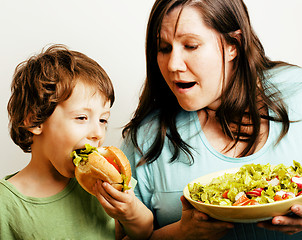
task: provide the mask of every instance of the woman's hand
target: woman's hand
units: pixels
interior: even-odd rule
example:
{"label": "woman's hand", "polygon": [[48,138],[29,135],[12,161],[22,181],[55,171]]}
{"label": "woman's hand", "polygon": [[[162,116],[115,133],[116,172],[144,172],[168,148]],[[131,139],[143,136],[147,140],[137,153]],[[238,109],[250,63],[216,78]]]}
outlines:
{"label": "woman's hand", "polygon": [[270,230],[278,231],[291,235],[302,231],[302,205],[293,205],[291,208],[292,213],[296,214],[292,216],[277,216],[272,219],[272,221],[267,221],[259,223],[258,224],[259,228],[260,227],[266,228]]}
{"label": "woman's hand", "polygon": [[222,238],[228,231],[230,229],[234,227],[231,223],[210,219],[207,215],[197,210],[182,196],[181,198],[182,206],[182,216],[180,221],[171,224],[161,228],[153,232],[151,239],[159,240],[160,239],[167,239],[190,240],[203,240],[207,239],[214,240]]}
{"label": "woman's hand", "polygon": [[153,227],[153,215],[151,211],[136,197],[132,189],[121,192],[112,187],[109,183],[103,182],[98,180],[94,188],[95,195],[102,206],[108,215],[117,220],[121,223],[127,235],[128,235],[133,239],[144,239],[148,237],[152,233]]}
{"label": "woman's hand", "polygon": [[186,239],[219,239],[223,237],[229,230],[235,226],[231,223],[211,219],[205,214],[196,210],[182,195],[181,199],[183,207],[182,212],[182,216],[180,222],[180,228],[183,233],[187,235]]}

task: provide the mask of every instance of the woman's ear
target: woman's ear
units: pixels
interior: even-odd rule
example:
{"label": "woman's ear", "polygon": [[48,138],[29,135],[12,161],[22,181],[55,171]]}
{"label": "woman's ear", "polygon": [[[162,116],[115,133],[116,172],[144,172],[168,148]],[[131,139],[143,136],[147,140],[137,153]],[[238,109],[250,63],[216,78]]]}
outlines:
{"label": "woman's ear", "polygon": [[226,55],[226,60],[230,62],[234,60],[236,58],[237,54],[237,49],[235,45],[229,45],[227,46]]}
{"label": "woman's ear", "polygon": [[[226,50],[226,55],[227,61],[232,61],[236,58],[238,53],[237,52],[237,45],[233,44],[234,45],[227,45]],[[237,30],[237,31],[230,33],[230,35],[231,37],[236,39],[240,46],[241,42],[241,30]]]}

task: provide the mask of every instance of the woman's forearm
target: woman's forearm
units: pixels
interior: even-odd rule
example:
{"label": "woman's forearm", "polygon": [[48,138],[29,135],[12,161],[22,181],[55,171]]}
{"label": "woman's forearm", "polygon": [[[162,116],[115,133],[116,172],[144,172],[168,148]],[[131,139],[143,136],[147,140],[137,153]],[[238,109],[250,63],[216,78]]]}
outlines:
{"label": "woman's forearm", "polygon": [[175,240],[173,239],[182,240],[186,239],[186,237],[180,230],[180,221],[173,223],[159,229],[153,231],[153,232],[150,238],[152,240]]}

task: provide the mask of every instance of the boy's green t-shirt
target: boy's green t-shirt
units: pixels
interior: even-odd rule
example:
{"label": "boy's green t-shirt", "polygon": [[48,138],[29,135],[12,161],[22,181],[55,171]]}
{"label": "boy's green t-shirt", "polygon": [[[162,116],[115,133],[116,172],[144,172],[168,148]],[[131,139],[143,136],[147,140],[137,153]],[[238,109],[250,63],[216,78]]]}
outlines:
{"label": "boy's green t-shirt", "polygon": [[36,198],[24,196],[11,184],[7,180],[10,176],[0,180],[0,239],[7,240],[15,239],[30,240],[37,239],[41,240],[46,239],[79,239],[83,240],[88,239],[114,239],[114,219],[108,216],[96,198],[83,190],[75,179],[71,179],[67,187],[61,192],[53,196],[45,198]]}

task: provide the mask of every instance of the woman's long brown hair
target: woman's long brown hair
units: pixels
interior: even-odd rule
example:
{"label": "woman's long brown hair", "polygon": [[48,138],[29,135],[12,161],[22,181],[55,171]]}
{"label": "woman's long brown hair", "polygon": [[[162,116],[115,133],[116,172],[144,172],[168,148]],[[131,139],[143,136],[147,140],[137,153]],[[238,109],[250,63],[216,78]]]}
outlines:
{"label": "woman's long brown hair", "polygon": [[[282,122],[282,129],[278,141],[288,132],[289,122],[287,111],[277,89],[266,81],[265,71],[274,67],[287,64],[282,62],[273,62],[266,56],[262,45],[251,26],[247,9],[242,0],[157,0],[151,11],[147,28],[146,43],[146,64],[147,74],[140,98],[139,104],[132,119],[123,130],[123,136],[131,139],[134,145],[143,155],[140,164],[154,162],[161,153],[166,136],[172,144],[174,150],[171,162],[177,159],[181,150],[194,161],[191,147],[183,141],[177,130],[176,123],[176,116],[181,109],[175,97],[167,85],[160,71],[157,63],[158,43],[158,37],[160,33],[163,17],[170,11],[179,5],[182,9],[187,6],[193,6],[201,12],[205,24],[219,33],[221,44],[226,43],[237,47],[237,56],[234,61],[234,66],[231,78],[222,93],[221,100],[221,105],[216,112],[216,117],[220,124],[224,133],[235,142],[231,149],[240,141],[246,142],[246,146],[239,156],[240,157],[253,153],[259,139],[261,119]],[[141,123],[147,116],[156,111],[158,112],[159,129],[152,146],[144,155],[137,142],[137,133]],[[273,111],[274,117],[269,115],[262,109],[269,109]],[[244,131],[245,126],[252,126],[251,131]],[[222,57],[224,60],[224,53],[222,49]]]}

